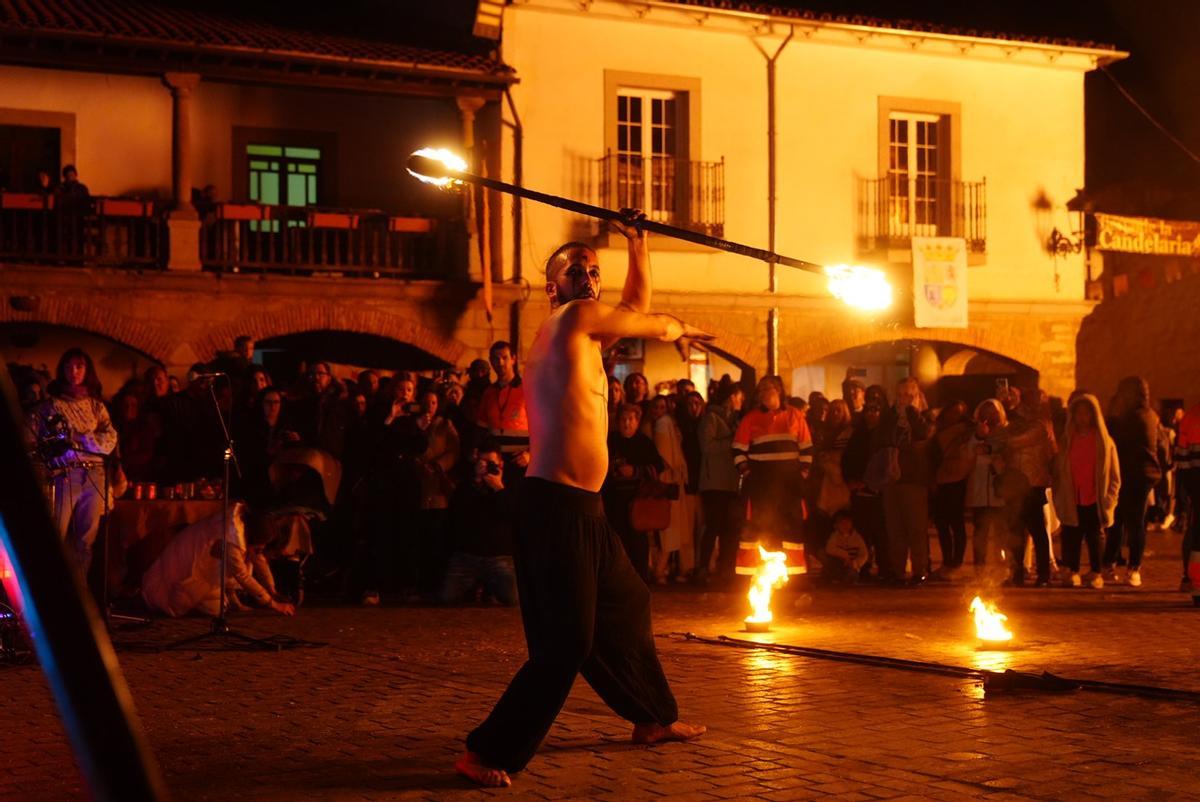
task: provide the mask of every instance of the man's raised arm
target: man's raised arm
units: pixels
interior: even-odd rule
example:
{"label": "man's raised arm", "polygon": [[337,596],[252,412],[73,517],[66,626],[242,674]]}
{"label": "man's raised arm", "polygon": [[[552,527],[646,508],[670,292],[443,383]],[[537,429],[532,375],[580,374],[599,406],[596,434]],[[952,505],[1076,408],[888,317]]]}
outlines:
{"label": "man's raised arm", "polygon": [[619,307],[636,312],[645,313],[649,311],[651,300],[651,279],[646,232],[637,224],[646,217],[640,210],[623,209],[624,219],[620,221],[612,221],[611,225],[627,238],[628,267]]}

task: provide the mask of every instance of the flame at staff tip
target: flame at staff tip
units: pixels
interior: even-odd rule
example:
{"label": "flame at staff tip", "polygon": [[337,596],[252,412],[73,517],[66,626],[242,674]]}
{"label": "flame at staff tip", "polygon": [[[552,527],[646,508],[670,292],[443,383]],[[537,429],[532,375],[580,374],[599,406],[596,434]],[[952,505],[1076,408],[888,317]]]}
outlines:
{"label": "flame at staff tip", "polygon": [[827,286],[831,294],[848,305],[866,311],[879,311],[889,308],[892,303],[892,288],[881,270],[862,266],[834,265],[825,267],[824,271],[828,279]]}
{"label": "flame at staff tip", "polygon": [[977,636],[979,640],[989,642],[1005,642],[1013,639],[1013,633],[1006,627],[1007,616],[999,612],[995,605],[989,602],[985,602],[977,595],[970,604],[969,611],[973,613]]}
{"label": "flame at staff tip", "polygon": [[[462,157],[445,148],[432,148],[426,147],[411,154],[442,163],[448,170],[461,172],[467,170],[468,164]],[[406,167],[407,172],[414,177],[421,181],[440,188],[447,188],[462,183],[461,179],[450,176],[431,176],[422,174],[415,171],[410,167]]]}
{"label": "flame at staff tip", "polygon": [[753,613],[744,620],[748,624],[769,624],[773,619],[769,604],[774,589],[783,587],[789,580],[785,552],[768,552],[759,544],[758,549],[762,561],[755,572],[748,596]]}

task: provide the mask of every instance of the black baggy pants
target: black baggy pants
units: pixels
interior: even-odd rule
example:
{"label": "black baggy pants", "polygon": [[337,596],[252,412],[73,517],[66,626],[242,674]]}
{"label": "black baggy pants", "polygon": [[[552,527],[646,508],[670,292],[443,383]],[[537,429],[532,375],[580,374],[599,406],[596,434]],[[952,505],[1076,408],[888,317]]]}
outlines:
{"label": "black baggy pants", "polygon": [[467,737],[467,748],[478,755],[485,764],[512,772],[521,770],[531,759],[553,723],[579,673],[616,713],[634,724],[657,723],[666,726],[678,719],[677,707],[658,658],[651,628],[649,591],[632,566],[617,535],[604,516],[601,495],[536,478],[527,478],[523,484],[519,527],[514,540],[514,556],[521,609],[529,656],[487,719]]}

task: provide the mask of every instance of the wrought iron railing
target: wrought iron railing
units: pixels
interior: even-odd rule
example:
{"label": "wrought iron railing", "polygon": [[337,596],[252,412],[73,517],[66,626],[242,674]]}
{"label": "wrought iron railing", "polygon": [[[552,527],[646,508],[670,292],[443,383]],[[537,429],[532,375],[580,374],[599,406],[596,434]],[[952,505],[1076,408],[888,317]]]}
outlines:
{"label": "wrought iron railing", "polygon": [[724,161],[706,162],[664,157],[648,158],[610,152],[596,161],[598,172],[598,203],[609,208],[641,208],[653,220],[719,237],[724,237]]}
{"label": "wrought iron railing", "polygon": [[859,250],[865,252],[893,248],[908,249],[913,236],[963,237],[970,252],[986,253],[986,181],[972,182],[943,179],[909,178],[892,175],[887,178],[858,178],[858,225],[857,234]]}
{"label": "wrought iron railing", "polygon": [[128,267],[143,269],[164,268],[167,254],[167,241],[164,211],[156,201],[131,198],[96,197],[74,198],[53,195],[2,192],[0,196],[0,259],[13,262],[91,266]]}
{"label": "wrought iron railing", "polygon": [[376,211],[327,210],[319,208],[222,203],[206,218],[201,231],[201,262],[205,269],[226,272],[265,272],[310,275],[314,273],[359,276],[445,277],[447,261],[446,227],[433,218],[392,216]]}

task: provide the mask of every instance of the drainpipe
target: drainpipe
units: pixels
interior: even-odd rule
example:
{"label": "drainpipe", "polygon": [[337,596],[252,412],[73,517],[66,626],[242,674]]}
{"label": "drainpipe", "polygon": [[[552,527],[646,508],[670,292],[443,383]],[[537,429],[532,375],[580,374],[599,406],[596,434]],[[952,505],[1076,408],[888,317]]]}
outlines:
{"label": "drainpipe", "polygon": [[[755,38],[751,40],[766,60],[767,70],[768,131],[768,250],[776,254],[776,61],[794,36],[794,27],[790,26],[788,34],[773,54],[769,54]],[[767,330],[767,375],[778,375],[778,335],[780,310],[777,303],[773,303],[768,315]],[[769,272],[768,290],[774,297],[777,293],[776,263],[772,261],[768,264]]]}
{"label": "drainpipe", "polygon": [[[501,117],[502,124],[511,128],[513,140],[513,183],[518,186],[523,185],[523,126],[509,87],[504,90],[505,99],[512,116],[512,123]],[[522,247],[523,243],[523,204],[521,199],[514,197],[512,211],[513,240],[512,261],[514,283],[521,283],[523,276]],[[513,302],[510,308],[510,327],[509,338],[515,353],[520,353],[520,320],[523,301]]]}

